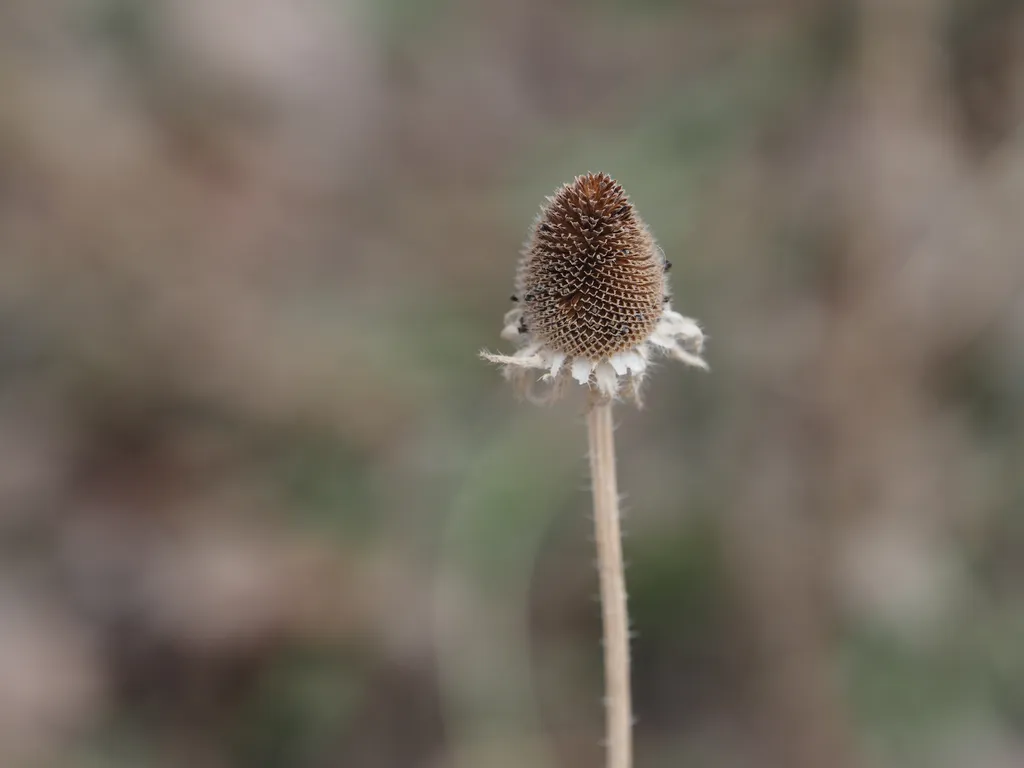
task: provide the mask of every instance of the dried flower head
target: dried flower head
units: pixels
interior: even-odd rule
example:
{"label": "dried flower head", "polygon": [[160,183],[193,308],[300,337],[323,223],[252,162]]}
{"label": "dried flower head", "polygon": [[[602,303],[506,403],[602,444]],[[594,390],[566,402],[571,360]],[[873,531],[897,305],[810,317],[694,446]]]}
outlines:
{"label": "dried flower head", "polygon": [[[609,176],[603,173],[583,175],[558,190],[542,209],[527,243],[518,268],[514,306],[506,315],[502,336],[520,347],[512,356],[483,353],[484,359],[504,365],[506,374],[534,399],[549,400],[560,395],[570,378],[610,399],[619,394],[621,377],[626,380],[628,394],[638,403],[641,383],[653,351],[659,350],[695,367],[708,368],[701,355],[705,338],[697,322],[672,311],[667,281],[668,263],[620,185]],[[551,385],[545,395],[534,395],[532,370],[546,370],[541,379]]]}

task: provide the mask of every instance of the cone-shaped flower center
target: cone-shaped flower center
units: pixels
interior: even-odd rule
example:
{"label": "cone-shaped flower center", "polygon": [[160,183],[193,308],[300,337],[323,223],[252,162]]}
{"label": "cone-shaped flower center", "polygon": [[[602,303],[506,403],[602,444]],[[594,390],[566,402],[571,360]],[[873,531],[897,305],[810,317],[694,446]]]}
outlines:
{"label": "cone-shaped flower center", "polygon": [[665,298],[665,265],[646,227],[633,208],[621,186],[606,174],[588,174],[561,188],[549,202],[536,223],[519,272],[518,289],[526,329],[539,341],[568,356],[600,360],[637,347],[650,337],[661,317]]}

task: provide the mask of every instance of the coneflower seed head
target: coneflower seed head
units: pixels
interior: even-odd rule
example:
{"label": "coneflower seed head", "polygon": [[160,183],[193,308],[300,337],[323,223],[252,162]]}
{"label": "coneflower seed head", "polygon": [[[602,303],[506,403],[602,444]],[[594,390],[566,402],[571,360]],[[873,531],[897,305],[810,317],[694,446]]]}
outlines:
{"label": "coneflower seed head", "polygon": [[604,359],[636,347],[650,337],[660,319],[666,296],[665,262],[647,228],[634,209],[622,187],[605,173],[583,175],[558,190],[538,217],[518,271],[517,289],[523,312],[523,324],[534,337],[568,356]]}
{"label": "coneflower seed head", "polygon": [[[626,382],[626,395],[639,405],[641,383],[653,356],[660,353],[701,369],[708,366],[701,356],[705,336],[697,322],[676,312],[671,306],[666,275],[670,266],[619,184],[604,173],[579,176],[548,199],[534,225],[518,266],[513,307],[505,313],[501,337],[517,344],[513,355],[481,353],[485,360],[502,365],[519,392],[536,401],[549,402],[560,397],[571,379],[593,390],[599,398],[615,399]],[[540,383],[549,384],[538,394],[534,385]],[[545,371],[538,381],[533,371]]]}

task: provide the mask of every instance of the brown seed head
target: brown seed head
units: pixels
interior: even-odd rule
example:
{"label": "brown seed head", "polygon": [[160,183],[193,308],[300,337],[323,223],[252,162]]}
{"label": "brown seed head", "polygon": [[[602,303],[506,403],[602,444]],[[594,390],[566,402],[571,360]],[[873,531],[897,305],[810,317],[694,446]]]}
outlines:
{"label": "brown seed head", "polygon": [[600,359],[637,347],[651,335],[662,312],[666,288],[665,264],[644,222],[639,218],[621,186],[605,173],[583,175],[558,190],[539,216],[520,265],[517,281],[518,297],[523,307],[523,321],[531,334],[554,350],[572,356]]}

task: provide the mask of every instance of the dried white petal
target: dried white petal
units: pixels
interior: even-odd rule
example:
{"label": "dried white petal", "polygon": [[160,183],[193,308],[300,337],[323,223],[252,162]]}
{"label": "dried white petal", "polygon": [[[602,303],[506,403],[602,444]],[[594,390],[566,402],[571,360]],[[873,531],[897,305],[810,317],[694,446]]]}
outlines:
{"label": "dried white petal", "polygon": [[614,368],[607,362],[602,362],[594,369],[595,377],[599,391],[604,395],[613,398],[618,391],[618,376]]}
{"label": "dried white petal", "polygon": [[551,362],[549,371],[547,375],[548,378],[553,378],[557,376],[561,369],[567,356],[563,353],[553,353],[551,356]]}
{"label": "dried white petal", "polygon": [[582,385],[588,385],[590,376],[594,366],[593,362],[586,358],[578,357],[573,360],[571,376]]}
{"label": "dried white petal", "polygon": [[483,358],[491,362],[521,368],[546,368],[546,363],[542,351],[542,345],[534,343],[519,350],[512,356],[496,355],[485,350],[480,353]]}
{"label": "dried white petal", "polygon": [[646,370],[646,362],[639,352],[635,351],[631,351],[622,354],[626,366],[629,371],[635,375],[640,375]]}
{"label": "dried white petal", "polygon": [[702,348],[704,336],[703,332],[696,320],[684,316],[670,309],[665,309],[655,331],[656,334],[666,337],[680,338],[689,342],[693,342],[698,349]]}
{"label": "dried white petal", "polygon": [[626,362],[622,353],[614,354],[609,358],[609,362],[617,375],[623,376],[627,374],[628,370]]}
{"label": "dried white petal", "polygon": [[672,357],[686,364],[705,370],[710,370],[706,361],[699,356],[692,353],[677,345],[671,350]]}
{"label": "dried white petal", "polygon": [[541,368],[545,367],[543,358],[539,355],[525,356],[518,354],[512,356],[500,355],[482,351],[481,356],[486,360],[493,363],[520,368]]}

